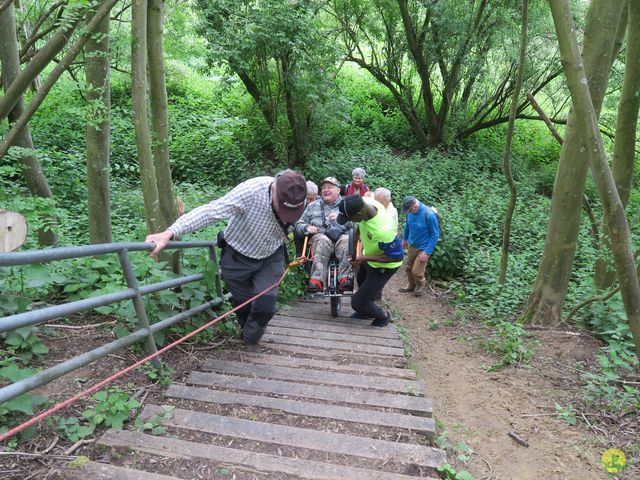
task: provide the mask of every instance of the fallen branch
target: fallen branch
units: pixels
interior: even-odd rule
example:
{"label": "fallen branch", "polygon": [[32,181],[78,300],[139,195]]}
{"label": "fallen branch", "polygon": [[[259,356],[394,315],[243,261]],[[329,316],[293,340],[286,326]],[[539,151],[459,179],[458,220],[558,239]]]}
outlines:
{"label": "fallen branch", "polygon": [[521,437],[521,436],[516,433],[510,430],[507,434],[519,444],[523,446],[528,448],[529,446],[528,442]]}
{"label": "fallen branch", "polygon": [[46,454],[48,453],[55,447],[59,440],[59,436],[57,435],[56,434],[54,439],[47,448],[40,452],[36,451],[36,453],[41,454]]}
{"label": "fallen branch", "polygon": [[53,459],[66,460],[74,460],[78,456],[66,455],[55,455],[39,453],[17,452],[0,452],[0,456],[15,456],[35,458]]}
{"label": "fallen branch", "polygon": [[76,450],[80,447],[84,445],[90,444],[94,442],[94,439],[84,439],[78,441],[70,447],[63,453],[66,455],[70,455]]}
{"label": "fallen branch", "polygon": [[76,326],[72,325],[52,324],[45,324],[42,326],[46,327],[63,329],[78,330],[89,328],[95,328],[106,325],[113,325],[118,321],[114,320],[109,322],[104,322],[96,324],[80,325]]}

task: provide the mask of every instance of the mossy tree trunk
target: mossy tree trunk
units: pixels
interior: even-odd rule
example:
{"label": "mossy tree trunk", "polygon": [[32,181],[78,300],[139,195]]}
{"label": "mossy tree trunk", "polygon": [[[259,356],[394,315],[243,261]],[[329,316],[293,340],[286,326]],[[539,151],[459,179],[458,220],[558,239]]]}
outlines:
{"label": "mossy tree trunk", "polygon": [[[94,33],[89,38],[85,47],[85,70],[87,86],[86,99],[88,108],[86,136],[87,140],[87,186],[89,237],[90,243],[112,243],[112,227],[111,222],[109,166],[110,158],[110,70],[109,41],[109,18],[105,17],[98,25]],[[87,17],[88,22],[94,13],[92,10]]]}
{"label": "mossy tree trunk", "polygon": [[518,101],[523,81],[524,75],[525,58],[527,46],[528,4],[528,0],[522,0],[522,20],[520,40],[519,63],[517,75],[511,105],[503,161],[503,169],[510,191],[510,198],[505,218],[503,230],[503,237],[501,259],[498,283],[505,284],[508,265],[509,245],[512,221],[517,199],[517,187],[510,168],[510,158],[514,127],[518,106]]}
{"label": "mossy tree trunk", "polygon": [[[2,65],[2,82],[6,91],[20,75],[19,50],[16,27],[14,6],[10,5],[0,12],[0,61]],[[47,198],[51,199],[53,196],[47,179],[43,172],[39,161],[34,156],[23,156],[18,159],[23,165],[23,176],[26,184],[31,194],[36,197]],[[11,145],[33,150],[34,146],[28,123],[26,124],[15,138]],[[38,241],[40,246],[54,246],[58,242],[54,231],[46,227],[38,230]],[[24,103],[22,94],[20,94],[9,111],[8,119],[10,126],[24,114]],[[49,219],[49,223],[54,223],[56,219]]]}
{"label": "mossy tree trunk", "polygon": [[88,22],[84,31],[68,49],[62,58],[56,64],[42,84],[40,88],[31,99],[24,111],[15,121],[11,129],[7,134],[4,140],[0,145],[0,157],[4,156],[9,148],[15,141],[42,103],[51,89],[60,77],[69,67],[84,47],[89,38],[103,19],[107,16],[112,8],[119,0],[104,0],[100,5],[92,19]]}
{"label": "mossy tree trunk", "polygon": [[[13,82],[9,85],[5,85],[5,91],[4,95],[0,100],[0,121],[7,117],[17,103],[22,100],[22,96],[38,76],[67,44],[73,33],[83,18],[83,12],[80,10],[76,10],[69,20],[64,22],[62,26],[43,47],[39,49],[23,70],[19,71]],[[12,3],[2,13],[14,8]],[[15,13],[11,14],[15,19]]]}
{"label": "mossy tree trunk", "polygon": [[637,355],[640,359],[640,287],[636,270],[629,229],[623,205],[617,191],[613,175],[610,169],[599,129],[597,112],[592,102],[575,32],[575,27],[570,7],[567,0],[550,0],[551,9],[558,38],[563,65],[572,100],[573,109],[577,118],[577,126],[586,149],[590,152],[589,159],[591,168],[602,204],[610,234],[613,253],[625,310],[634,341]]}
{"label": "mossy tree trunk", "polygon": [[[147,36],[149,85],[152,137],[152,150],[155,168],[161,220],[159,231],[164,230],[174,222],[177,217],[176,200],[174,195],[172,177],[169,160],[168,99],[166,87],[166,76],[164,60],[163,40],[164,0],[148,0]],[[162,256],[163,260],[168,258],[172,270],[178,274],[180,267],[180,251],[176,250],[175,252]]]}
{"label": "mossy tree trunk", "polygon": [[[638,117],[640,103],[640,0],[630,0],[628,10],[627,43],[623,81],[618,108],[612,168],[615,182],[622,203],[625,208],[629,199],[632,184],[637,133]],[[601,258],[596,263],[595,283],[598,288],[602,289],[609,288],[615,279],[615,273],[605,260]],[[602,219],[603,231],[606,235],[603,243],[609,247],[608,234],[604,219]]]}
{"label": "mossy tree trunk", "polygon": [[[522,317],[526,322],[543,325],[557,325],[560,321],[573,264],[581,218],[581,206],[588,166],[589,151],[586,147],[582,137],[576,112],[572,109],[569,115],[554,185],[551,209],[544,248],[536,279],[526,308]],[[599,115],[607,84],[611,65],[617,53],[618,44],[611,32],[618,31],[625,0],[593,0],[588,10],[584,38],[582,57],[595,113]]]}
{"label": "mossy tree trunk", "polygon": [[160,207],[156,171],[152,151],[147,99],[147,0],[132,0],[132,50],[131,57],[132,79],[132,103],[138,165],[141,177],[147,229],[148,233],[157,232],[163,230],[163,222]]}

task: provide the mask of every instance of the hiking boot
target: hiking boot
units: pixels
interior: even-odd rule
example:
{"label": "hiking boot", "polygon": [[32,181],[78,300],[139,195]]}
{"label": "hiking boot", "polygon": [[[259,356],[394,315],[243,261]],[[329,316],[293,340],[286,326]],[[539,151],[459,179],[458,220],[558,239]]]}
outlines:
{"label": "hiking boot", "polygon": [[413,291],[413,296],[417,297],[421,297],[425,292],[425,286],[423,285],[418,285]]}
{"label": "hiking boot", "polygon": [[322,282],[318,279],[312,277],[309,281],[308,287],[307,289],[309,293],[316,293],[320,292],[324,290]]}
{"label": "hiking boot", "polygon": [[353,284],[353,280],[347,276],[344,276],[340,281],[338,286],[338,290],[342,292],[345,291],[353,291],[354,286]]}
{"label": "hiking boot", "polygon": [[251,332],[248,332],[246,328],[243,332],[243,341],[245,346],[256,346],[263,336],[265,332],[265,328],[260,327],[256,328],[255,327],[251,329]]}
{"label": "hiking boot", "polygon": [[399,290],[398,291],[402,293],[407,293],[412,292],[414,291],[416,287],[413,285],[406,285],[406,286],[399,288]]}
{"label": "hiking boot", "polygon": [[385,318],[381,319],[374,319],[371,323],[370,325],[376,327],[384,327],[388,325],[391,321],[391,316],[389,311],[387,311],[386,314]]}

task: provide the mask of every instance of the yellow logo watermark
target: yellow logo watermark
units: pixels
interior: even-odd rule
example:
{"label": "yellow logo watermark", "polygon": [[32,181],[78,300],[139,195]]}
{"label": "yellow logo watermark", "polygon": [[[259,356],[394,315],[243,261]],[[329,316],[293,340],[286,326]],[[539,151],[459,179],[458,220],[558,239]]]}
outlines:
{"label": "yellow logo watermark", "polygon": [[601,462],[606,472],[611,473],[617,473],[623,471],[627,464],[627,461],[624,452],[619,449],[613,448],[607,450],[603,453],[601,458]]}

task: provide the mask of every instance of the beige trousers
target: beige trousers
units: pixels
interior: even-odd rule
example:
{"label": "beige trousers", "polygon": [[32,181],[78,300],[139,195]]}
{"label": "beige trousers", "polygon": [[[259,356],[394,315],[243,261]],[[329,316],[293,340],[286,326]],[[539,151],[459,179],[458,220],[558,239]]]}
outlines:
{"label": "beige trousers", "polygon": [[406,270],[408,281],[408,286],[411,288],[420,287],[425,285],[425,272],[428,261],[424,262],[419,261],[417,257],[422,252],[410,245],[408,246],[407,261],[407,266]]}

